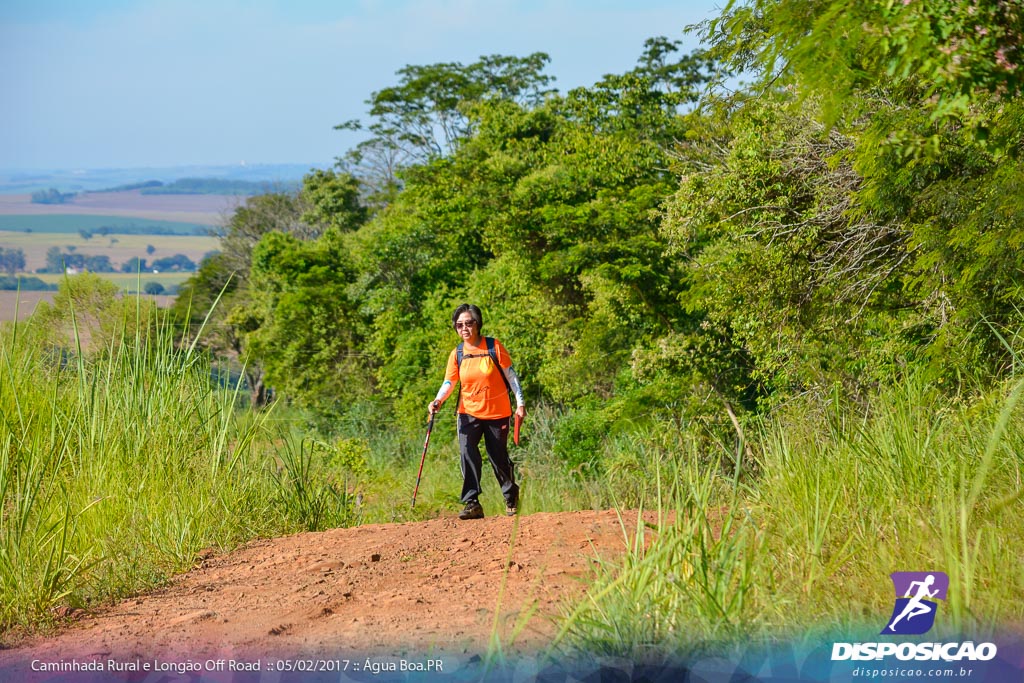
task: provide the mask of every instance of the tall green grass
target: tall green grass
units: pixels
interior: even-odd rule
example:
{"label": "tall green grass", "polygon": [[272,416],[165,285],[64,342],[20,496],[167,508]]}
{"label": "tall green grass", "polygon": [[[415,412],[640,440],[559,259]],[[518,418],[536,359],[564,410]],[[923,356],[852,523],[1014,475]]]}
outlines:
{"label": "tall green grass", "polygon": [[26,325],[7,327],[0,338],[0,633],[14,626],[36,627],[47,622],[57,606],[78,607],[127,595],[154,586],[192,565],[203,548],[225,548],[250,538],[295,529],[296,523],[273,475],[271,440],[262,417],[238,417],[238,388],[219,388],[211,379],[210,365],[189,343],[179,344],[157,312],[139,300],[116,334],[91,337],[92,349],[84,349],[79,321],[71,310],[75,342],[71,348],[56,346],[44,332]]}
{"label": "tall green grass", "polygon": [[949,599],[940,609],[935,632],[985,634],[1002,624],[1020,624],[1024,618],[1020,597],[1024,592],[1024,520],[1019,513],[1024,486],[1024,410],[1021,405],[1022,383],[1016,382],[968,399],[949,399],[923,381],[912,378],[878,395],[867,409],[847,404],[837,395],[793,403],[751,431],[757,461],[733,468],[734,454],[724,445],[717,454],[700,451],[680,433],[675,450],[647,439],[659,468],[661,495],[648,496],[646,504],[657,508],[665,521],[653,529],[624,518],[623,527],[634,539],[623,561],[605,565],[584,600],[566,614],[556,648],[646,659],[806,633],[809,629],[877,636],[892,607],[893,589],[888,576],[895,571],[945,571],[950,577]]}

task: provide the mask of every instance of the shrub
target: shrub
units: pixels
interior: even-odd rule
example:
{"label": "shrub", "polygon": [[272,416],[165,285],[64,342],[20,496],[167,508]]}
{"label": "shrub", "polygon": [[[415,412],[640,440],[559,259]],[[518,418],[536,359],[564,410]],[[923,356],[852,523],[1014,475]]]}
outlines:
{"label": "shrub", "polygon": [[554,447],[555,454],[561,460],[568,471],[579,477],[595,477],[601,472],[601,457],[605,438],[609,425],[608,418],[599,410],[588,408],[581,408],[565,416],[557,425]]}

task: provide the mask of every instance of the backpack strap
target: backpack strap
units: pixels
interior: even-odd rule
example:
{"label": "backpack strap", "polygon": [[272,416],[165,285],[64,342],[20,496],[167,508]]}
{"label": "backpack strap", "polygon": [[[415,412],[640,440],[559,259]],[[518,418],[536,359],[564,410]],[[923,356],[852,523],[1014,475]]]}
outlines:
{"label": "backpack strap", "polygon": [[511,387],[505,374],[498,361],[494,338],[490,337],[484,337],[487,345],[487,350],[493,361],[495,366],[497,367],[506,387],[506,392],[511,392]]}

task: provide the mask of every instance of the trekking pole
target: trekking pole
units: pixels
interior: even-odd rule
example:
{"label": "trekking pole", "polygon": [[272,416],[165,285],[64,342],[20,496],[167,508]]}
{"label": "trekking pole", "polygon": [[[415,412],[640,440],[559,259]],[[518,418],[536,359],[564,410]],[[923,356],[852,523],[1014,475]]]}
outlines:
{"label": "trekking pole", "polygon": [[423,453],[421,457],[421,461],[412,499],[411,507],[414,508],[418,491],[418,487],[420,482],[428,446],[434,422],[434,418],[436,413],[432,413],[428,424],[428,428],[423,449]]}

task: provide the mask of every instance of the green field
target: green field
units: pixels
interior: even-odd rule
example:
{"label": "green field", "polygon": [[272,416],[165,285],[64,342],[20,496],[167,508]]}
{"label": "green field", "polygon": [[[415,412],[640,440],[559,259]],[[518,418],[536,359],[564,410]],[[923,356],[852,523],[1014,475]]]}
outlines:
{"label": "green field", "polygon": [[[167,289],[178,286],[187,280],[191,273],[183,272],[170,272],[160,273],[144,272],[140,274],[132,273],[99,273],[98,275],[104,279],[112,282],[125,292],[132,293],[142,290],[148,282],[156,282],[162,285]],[[65,278],[65,274],[38,274],[34,276],[49,284],[59,285]]]}
{"label": "green field", "polygon": [[0,231],[44,233],[76,233],[81,230],[95,232],[105,228],[112,232],[167,233],[182,235],[206,235],[211,226],[195,223],[179,222],[132,217],[77,214],[56,214],[54,215],[0,215]]}

